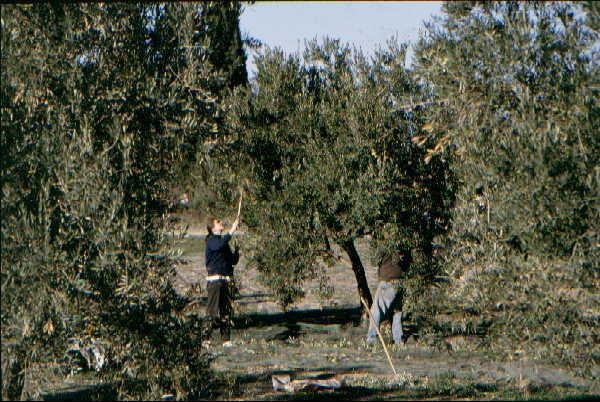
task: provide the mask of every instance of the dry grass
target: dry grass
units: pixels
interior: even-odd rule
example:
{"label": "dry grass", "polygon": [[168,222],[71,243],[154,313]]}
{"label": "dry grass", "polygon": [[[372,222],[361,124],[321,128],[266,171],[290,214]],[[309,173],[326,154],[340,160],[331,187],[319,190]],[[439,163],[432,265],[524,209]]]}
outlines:
{"label": "dry grass", "polygon": [[[380,345],[365,344],[363,338],[366,327],[320,326],[299,322],[287,338],[277,337],[291,330],[286,325],[233,330],[239,346],[236,352],[220,350],[213,367],[230,378],[231,387],[223,392],[223,399],[333,399],[343,397],[347,399],[368,399],[374,396],[413,399],[550,399],[586,397],[597,394],[598,359],[598,282],[582,273],[575,262],[537,259],[500,259],[491,263],[476,263],[448,266],[450,281],[436,286],[417,286],[408,280],[405,325],[415,331],[407,346],[391,346],[390,350],[401,375],[395,379],[389,369]],[[377,369],[359,369],[343,374],[348,388],[342,393],[304,393],[296,395],[276,394],[268,391],[269,372],[312,368],[316,376],[320,367],[373,366]],[[291,307],[294,311],[359,305],[354,276],[350,267],[340,263],[327,271],[332,291],[329,297],[323,297],[317,281],[306,281],[306,297]],[[235,271],[242,295],[236,302],[237,315],[281,313],[281,309],[260,280],[258,273],[243,257]],[[191,296],[204,296],[201,237],[188,237],[182,246],[184,256],[192,262],[179,271],[190,275],[193,284],[184,284]],[[376,269],[371,263],[367,239],[363,239],[358,244],[372,292],[377,284]],[[559,377],[574,374],[582,383],[540,382],[537,371],[560,372]],[[391,338],[389,324],[382,326],[387,341]],[[195,309],[202,312],[202,302]]]}

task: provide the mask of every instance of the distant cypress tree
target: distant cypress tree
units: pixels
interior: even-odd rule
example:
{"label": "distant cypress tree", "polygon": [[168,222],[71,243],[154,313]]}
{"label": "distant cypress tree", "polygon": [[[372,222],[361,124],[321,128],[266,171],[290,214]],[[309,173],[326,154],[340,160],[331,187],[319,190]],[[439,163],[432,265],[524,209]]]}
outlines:
{"label": "distant cypress tree", "polygon": [[240,30],[239,19],[243,8],[239,2],[203,2],[201,8],[201,18],[211,51],[209,57],[211,63],[215,69],[223,71],[226,85],[227,87],[232,88],[241,85],[248,85],[248,79],[246,65],[246,56],[243,46],[243,42]]}
{"label": "distant cypress tree", "polygon": [[[217,165],[224,163],[229,166],[221,157],[226,144],[229,140],[225,123],[226,113],[221,107],[224,98],[237,87],[244,87],[248,85],[248,77],[246,69],[246,55],[244,47],[249,43],[252,47],[255,40],[242,37],[239,24],[239,19],[243,10],[241,2],[216,2],[208,1],[186,6],[189,16],[194,16],[190,21],[193,26],[194,35],[202,39],[204,46],[211,51],[199,53],[202,57],[201,63],[210,67],[213,72],[212,78],[205,84],[205,88],[210,89],[212,96],[211,100],[215,118],[209,134],[203,141],[193,148],[197,154],[194,158],[190,158],[190,171],[183,185],[190,194],[192,207],[204,214],[225,210],[233,201],[231,191],[235,191],[235,184],[221,186],[214,183],[222,178],[215,177],[214,173]],[[231,177],[231,171],[226,171],[221,176]],[[167,5],[172,9],[178,8],[174,5]]]}

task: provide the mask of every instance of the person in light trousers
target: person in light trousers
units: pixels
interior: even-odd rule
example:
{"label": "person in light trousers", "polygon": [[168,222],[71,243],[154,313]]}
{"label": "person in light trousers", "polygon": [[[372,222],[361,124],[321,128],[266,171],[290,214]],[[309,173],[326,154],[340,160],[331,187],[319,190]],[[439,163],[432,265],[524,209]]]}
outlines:
{"label": "person in light trousers", "polygon": [[378,272],[379,282],[371,309],[371,316],[370,323],[367,335],[367,342],[371,343],[375,341],[377,337],[377,331],[382,321],[392,317],[392,334],[394,343],[398,345],[406,340],[403,333],[402,324],[402,312],[404,292],[402,281],[406,276],[409,266],[412,261],[412,255],[410,249],[400,249],[391,253],[387,251],[381,252],[378,264]]}

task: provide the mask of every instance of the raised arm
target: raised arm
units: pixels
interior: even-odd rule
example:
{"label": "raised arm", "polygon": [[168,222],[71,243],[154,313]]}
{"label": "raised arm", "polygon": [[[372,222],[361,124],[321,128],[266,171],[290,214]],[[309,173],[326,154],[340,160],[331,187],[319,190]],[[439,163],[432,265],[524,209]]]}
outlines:
{"label": "raised arm", "polygon": [[231,229],[230,228],[229,232],[230,237],[236,230],[239,224],[239,218],[236,218],[233,223]]}

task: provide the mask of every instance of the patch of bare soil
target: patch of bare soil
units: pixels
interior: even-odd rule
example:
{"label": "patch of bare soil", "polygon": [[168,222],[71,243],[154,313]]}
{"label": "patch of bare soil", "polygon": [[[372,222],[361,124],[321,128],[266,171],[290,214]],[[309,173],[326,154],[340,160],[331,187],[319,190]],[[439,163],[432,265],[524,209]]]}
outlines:
{"label": "patch of bare soil", "polygon": [[[359,400],[378,399],[504,399],[584,397],[598,395],[600,389],[593,379],[582,378],[566,368],[520,355],[499,361],[476,346],[484,340],[477,336],[457,336],[440,343],[428,338],[410,337],[406,345],[392,345],[389,325],[382,326],[396,373],[392,371],[381,344],[365,343],[366,323],[361,317],[354,276],[350,267],[341,263],[329,270],[330,283],[334,288],[331,299],[323,300],[318,297],[318,280],[306,284],[306,297],[284,313],[259,278],[259,274],[243,257],[236,269],[236,279],[241,291],[235,302],[234,329],[232,335],[234,346],[228,348],[221,346],[217,333],[208,348],[213,357],[212,368],[227,378],[221,399],[306,399],[310,400],[347,399]],[[177,268],[176,287],[182,293],[191,296],[197,301],[194,308],[200,314],[204,313],[206,285],[201,236],[190,236],[183,258],[187,261]],[[271,375],[288,374],[294,379],[335,377],[343,382],[342,390],[297,393],[291,394],[273,390]],[[372,293],[377,283],[376,269],[367,258],[363,258]],[[362,256],[367,254],[366,244],[358,243],[358,249]],[[412,323],[406,323],[409,332]]]}

